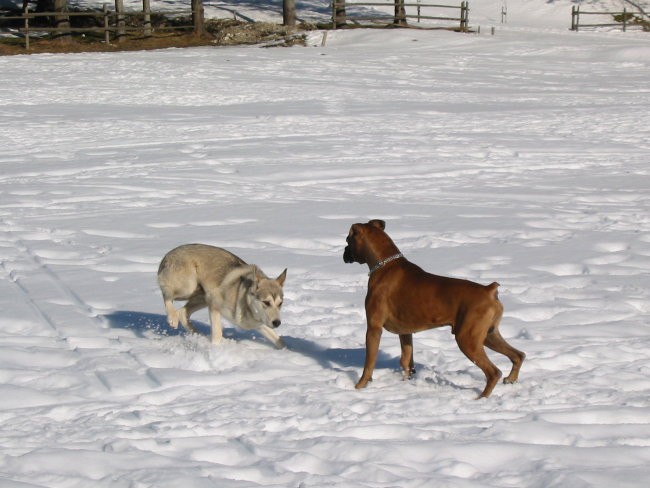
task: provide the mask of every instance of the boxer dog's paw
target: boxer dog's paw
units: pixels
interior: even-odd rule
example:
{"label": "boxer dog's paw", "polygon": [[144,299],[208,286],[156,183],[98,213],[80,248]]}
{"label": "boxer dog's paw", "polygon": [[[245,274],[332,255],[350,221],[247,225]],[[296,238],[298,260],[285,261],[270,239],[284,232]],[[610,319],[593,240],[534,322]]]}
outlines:
{"label": "boxer dog's paw", "polygon": [[363,378],[355,385],[355,389],[361,389],[366,387],[369,382],[372,382],[372,378],[365,380]]}

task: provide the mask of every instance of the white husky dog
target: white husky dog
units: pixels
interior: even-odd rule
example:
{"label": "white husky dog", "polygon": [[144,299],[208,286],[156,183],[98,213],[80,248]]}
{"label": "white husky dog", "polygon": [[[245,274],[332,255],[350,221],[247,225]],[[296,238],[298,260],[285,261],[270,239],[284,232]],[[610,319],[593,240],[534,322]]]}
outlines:
{"label": "white husky dog", "polygon": [[[278,348],[286,347],[274,330],[281,325],[280,311],[283,301],[283,287],[286,277],[286,268],[277,279],[269,279],[257,266],[248,264],[231,252],[217,247],[201,244],[186,244],[169,251],[161,261],[158,272],[158,281],[163,297],[169,325],[174,328],[178,327],[179,322],[189,331],[197,331],[190,323],[190,316],[198,310],[208,306],[211,328],[211,343],[218,344],[222,338],[221,316],[223,315],[228,321],[244,329],[254,329],[260,332]],[[173,300],[187,300],[186,304],[177,311],[173,304]]]}

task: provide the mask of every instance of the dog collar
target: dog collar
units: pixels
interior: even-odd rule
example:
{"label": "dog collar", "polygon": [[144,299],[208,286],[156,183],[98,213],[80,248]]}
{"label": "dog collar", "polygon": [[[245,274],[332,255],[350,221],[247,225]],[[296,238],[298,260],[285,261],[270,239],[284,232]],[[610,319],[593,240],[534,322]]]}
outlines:
{"label": "dog collar", "polygon": [[373,268],[371,268],[368,274],[368,276],[370,276],[376,271],[382,267],[386,264],[390,262],[400,258],[403,257],[402,253],[399,253],[384,259],[376,264]]}

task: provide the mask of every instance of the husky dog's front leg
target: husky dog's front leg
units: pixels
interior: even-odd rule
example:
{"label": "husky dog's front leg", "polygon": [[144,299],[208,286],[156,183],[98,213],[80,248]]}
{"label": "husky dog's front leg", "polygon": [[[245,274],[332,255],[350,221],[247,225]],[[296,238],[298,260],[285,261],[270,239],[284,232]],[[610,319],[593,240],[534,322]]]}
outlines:
{"label": "husky dog's front leg", "polygon": [[164,303],[167,314],[167,319],[169,326],[175,329],[178,328],[179,320],[179,315],[173,304],[173,300],[165,298]]}
{"label": "husky dog's front leg", "polygon": [[215,308],[211,306],[209,308],[209,314],[211,326],[211,343],[215,345],[219,344],[221,342],[222,338],[221,313]]}
{"label": "husky dog's front leg", "polygon": [[273,329],[268,326],[263,324],[257,330],[269,340],[274,343],[274,344],[277,349],[281,349],[286,347],[286,345]]}

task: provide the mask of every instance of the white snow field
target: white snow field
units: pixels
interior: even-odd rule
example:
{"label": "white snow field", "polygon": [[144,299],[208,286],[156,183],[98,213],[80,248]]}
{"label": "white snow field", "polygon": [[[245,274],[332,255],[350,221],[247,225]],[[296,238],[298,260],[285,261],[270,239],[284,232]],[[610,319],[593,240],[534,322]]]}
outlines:
{"label": "white snow field", "polygon": [[[321,48],[322,32],[310,33],[310,46],[278,49],[252,47],[177,49],[147,52],[0,57],[0,488],[333,487],[642,487],[650,477],[650,38],[646,32],[569,32],[570,3],[530,2],[492,35],[414,30],[355,30],[331,32]],[[374,381],[364,391],[353,390],[364,361],[366,266],[343,264],[342,253],[350,224],[384,218],[390,235],[408,258],[431,272],[488,283],[498,281],[506,312],[500,329],[508,341],[528,354],[517,385],[498,385],[489,399],[475,400],[485,384],[482,372],[461,354],[447,326],[415,335],[416,379],[403,382],[399,368],[399,338],[385,331]],[[213,347],[206,336],[169,329],[156,280],[157,263],[168,250],[187,241],[223,246],[275,276],[288,267],[281,333],[289,348],[277,351],[261,335],[226,326],[224,343]],[[540,21],[533,6],[556,11],[555,26]],[[498,2],[471,1],[478,6],[497,15]],[[511,365],[505,357],[489,353],[506,375]],[[196,314],[200,330],[209,332],[206,312]],[[471,23],[489,26],[492,18],[475,14]]]}

